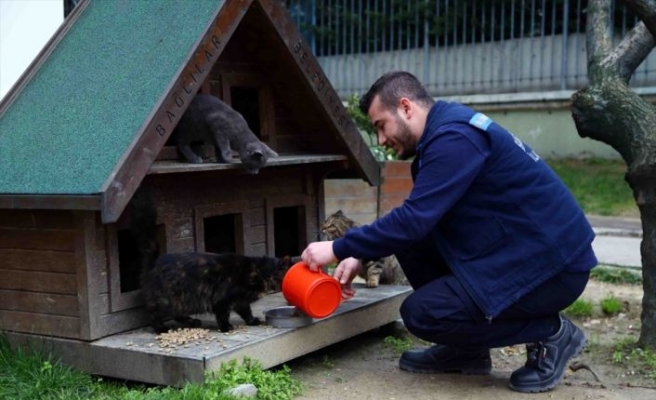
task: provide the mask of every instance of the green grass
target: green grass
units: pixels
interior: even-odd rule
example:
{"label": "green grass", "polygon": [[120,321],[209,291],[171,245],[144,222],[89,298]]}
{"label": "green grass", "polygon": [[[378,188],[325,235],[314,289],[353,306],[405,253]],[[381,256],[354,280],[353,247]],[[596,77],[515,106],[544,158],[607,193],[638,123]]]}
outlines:
{"label": "green grass", "polygon": [[616,284],[625,284],[638,285],[642,283],[642,276],[640,272],[624,268],[620,268],[600,265],[591,270],[590,277],[597,281]]}
{"label": "green grass", "polygon": [[608,160],[595,158],[584,160],[569,159],[545,160],[566,184],[586,214],[617,216],[638,217],[639,213],[630,188],[624,178],[626,171],[626,164],[621,160]]}
{"label": "green grass", "polygon": [[613,362],[624,365],[627,371],[634,371],[649,377],[656,379],[656,352],[651,351],[637,347],[637,343],[635,338],[630,337],[618,341],[615,345],[612,357]]}
{"label": "green grass", "polygon": [[609,295],[609,296],[605,298],[600,301],[600,305],[601,309],[604,314],[609,316],[613,316],[621,312],[623,307],[622,302],[613,295]]}
{"label": "green grass", "polygon": [[40,353],[26,354],[20,348],[15,350],[10,349],[9,344],[5,337],[0,334],[0,399],[77,399],[90,398],[95,394],[96,386],[91,377],[64,366]]}
{"label": "green grass", "polygon": [[582,299],[578,299],[563,311],[567,315],[580,318],[585,317],[590,317],[592,314],[594,306],[592,302]]}
{"label": "green grass", "polygon": [[302,384],[291,377],[291,371],[285,366],[275,370],[263,370],[258,361],[246,358],[240,363],[234,360],[224,364],[216,374],[208,373],[205,382],[198,384],[188,384],[181,388],[163,387],[147,387],[143,385],[127,385],[105,381],[63,365],[47,354],[33,350],[25,352],[19,349],[11,348],[5,337],[0,333],[0,399],[24,400],[75,400],[79,399],[100,400],[230,400],[235,398],[223,392],[244,383],[253,383],[258,389],[256,400],[290,400],[302,392]]}
{"label": "green grass", "polygon": [[412,339],[406,336],[401,337],[388,336],[384,338],[384,347],[391,349],[396,355],[400,355],[405,351],[411,349],[414,345]]}
{"label": "green grass", "polygon": [[328,355],[324,355],[322,362],[323,367],[327,369],[332,369],[335,367],[334,363],[330,358]]}

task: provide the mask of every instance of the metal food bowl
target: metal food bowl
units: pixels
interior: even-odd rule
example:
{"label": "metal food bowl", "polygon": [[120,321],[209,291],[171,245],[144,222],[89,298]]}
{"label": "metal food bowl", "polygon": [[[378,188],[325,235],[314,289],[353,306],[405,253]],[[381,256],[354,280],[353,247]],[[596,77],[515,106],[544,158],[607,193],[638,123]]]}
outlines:
{"label": "metal food bowl", "polygon": [[267,310],[264,314],[265,314],[266,323],[269,325],[280,328],[294,328],[304,326],[312,323],[313,319],[309,316],[293,306],[282,306]]}

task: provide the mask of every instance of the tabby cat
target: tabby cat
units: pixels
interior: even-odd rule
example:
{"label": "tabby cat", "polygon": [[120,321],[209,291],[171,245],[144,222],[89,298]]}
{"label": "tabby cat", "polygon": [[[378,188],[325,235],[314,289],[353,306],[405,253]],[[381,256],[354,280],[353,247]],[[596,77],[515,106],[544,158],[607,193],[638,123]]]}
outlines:
{"label": "tabby cat", "polygon": [[168,142],[174,144],[188,162],[198,164],[203,162],[202,158],[195,154],[191,148],[191,144],[196,142],[213,143],[216,150],[217,163],[228,163],[232,158],[232,149],[238,152],[241,161],[248,173],[257,174],[261,168],[265,166],[269,157],[278,157],[277,153],[261,142],[249,128],[246,121],[241,114],[217,97],[206,94],[197,94],[192,101],[171,135]]}
{"label": "tabby cat", "polygon": [[[393,255],[376,260],[364,262],[363,266],[358,275],[366,281],[366,287],[374,288],[381,284],[386,284],[405,285],[409,284],[404,274],[398,261],[394,255]],[[340,210],[327,217],[322,226],[321,232],[323,233],[327,240],[334,240],[345,235],[348,229],[359,226],[356,222],[350,219]]]}
{"label": "tabby cat", "polygon": [[130,204],[131,230],[139,247],[141,264],[141,291],[147,311],[151,317],[151,326],[158,334],[167,330],[166,322],[171,319],[186,327],[198,327],[202,322],[189,316],[209,312],[214,313],[220,331],[225,332],[235,329],[229,320],[231,311],[235,311],[248,325],[260,325],[260,319],[252,315],[251,303],[270,292],[280,290],[284,275],[295,260],[289,257],[277,258],[265,256],[251,256],[229,253],[218,254],[194,252],[159,255],[159,249],[156,238],[156,211],[149,193],[140,189],[133,198]]}

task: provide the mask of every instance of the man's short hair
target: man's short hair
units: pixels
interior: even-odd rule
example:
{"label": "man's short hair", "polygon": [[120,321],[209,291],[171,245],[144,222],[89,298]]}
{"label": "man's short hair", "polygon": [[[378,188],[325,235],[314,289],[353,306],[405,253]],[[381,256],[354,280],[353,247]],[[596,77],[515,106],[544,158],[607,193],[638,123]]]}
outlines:
{"label": "man's short hair", "polygon": [[401,71],[393,71],[385,74],[378,78],[368,91],[360,98],[359,107],[362,112],[367,115],[374,98],[378,95],[384,108],[392,110],[396,109],[400,98],[404,97],[430,108],[434,103],[433,99],[425,88],[417,78],[409,72]]}

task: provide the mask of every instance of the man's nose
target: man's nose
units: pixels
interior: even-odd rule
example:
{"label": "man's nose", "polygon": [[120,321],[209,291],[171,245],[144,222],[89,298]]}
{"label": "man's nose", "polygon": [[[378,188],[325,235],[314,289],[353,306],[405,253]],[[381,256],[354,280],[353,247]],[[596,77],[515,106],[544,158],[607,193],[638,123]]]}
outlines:
{"label": "man's nose", "polygon": [[381,133],[379,132],[377,136],[378,140],[379,147],[380,146],[384,146],[386,142],[386,140],[385,136]]}

